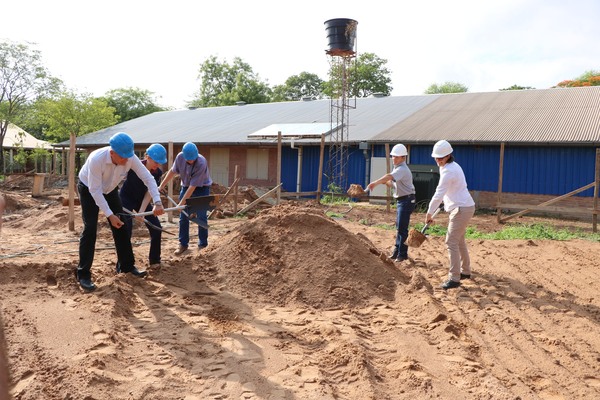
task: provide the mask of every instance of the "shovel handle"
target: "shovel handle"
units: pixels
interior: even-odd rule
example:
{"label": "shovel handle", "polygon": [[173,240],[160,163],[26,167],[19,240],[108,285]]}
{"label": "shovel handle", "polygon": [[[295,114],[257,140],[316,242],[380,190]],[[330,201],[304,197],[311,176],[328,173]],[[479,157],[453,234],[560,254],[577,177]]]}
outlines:
{"label": "shovel handle", "polygon": [[[146,216],[153,215],[153,211],[146,211],[148,212],[134,213],[129,214],[133,217],[142,216]],[[178,207],[166,208],[165,207],[164,212],[174,211],[181,210],[182,210],[186,207],[184,206],[176,206]]]}
{"label": "shovel handle", "polygon": [[[166,194],[167,199],[172,202],[176,207],[178,204],[174,199],[167,195]],[[189,216],[187,212],[182,210],[186,209],[185,208],[185,206],[181,206],[180,208],[181,212],[182,213],[187,217],[189,218]]]}
{"label": "shovel handle", "polygon": [[[439,212],[440,212],[443,207],[443,204],[441,204],[435,211],[432,215],[432,219],[436,217]],[[421,232],[423,235],[428,228],[430,224],[431,223],[426,223],[422,229]]]}
{"label": "shovel handle", "polygon": [[[189,214],[185,210],[186,206],[178,206],[174,209],[179,209],[181,213],[187,217],[189,219],[197,224],[201,227],[207,229],[209,228],[208,224],[205,223],[196,219],[191,218]],[[176,205],[178,204],[174,199],[167,195],[168,200],[172,202],[172,203]]]}

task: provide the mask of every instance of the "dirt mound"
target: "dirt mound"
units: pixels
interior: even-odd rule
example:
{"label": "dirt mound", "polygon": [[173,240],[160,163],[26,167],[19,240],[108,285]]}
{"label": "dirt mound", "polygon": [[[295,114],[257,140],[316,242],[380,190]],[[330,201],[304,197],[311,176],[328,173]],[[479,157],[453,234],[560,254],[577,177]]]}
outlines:
{"label": "dirt mound", "polygon": [[[146,226],[138,225],[134,232],[134,250],[139,267],[150,270],[147,279],[115,273],[116,253],[106,218],[100,216],[96,252],[92,274],[98,290],[84,294],[73,277],[78,260],[78,237],[83,225],[76,205],[75,231],[67,229],[66,208],[48,197],[32,198],[28,191],[7,193],[24,208],[6,214],[0,245],[0,312],[3,318],[11,377],[10,390],[14,399],[176,399],[248,398],[275,399],[467,399],[598,399],[600,381],[597,377],[600,307],[597,293],[598,240],[468,240],[474,275],[455,290],[443,291],[439,286],[448,275],[448,259],[444,238],[432,235],[421,247],[409,249],[410,260],[392,264],[380,258],[395,238],[394,211],[368,204],[320,205],[290,202],[250,217],[210,220],[209,248],[176,257],[177,237],[163,236],[163,265],[151,269],[146,265],[149,242]],[[484,233],[499,229],[494,215],[478,214],[471,225]],[[542,220],[559,228],[591,229],[590,224],[575,225],[568,221]],[[163,225],[177,233],[177,220]],[[415,213],[413,223],[426,219],[424,213]],[[448,217],[444,212],[437,221],[445,227]],[[525,216],[518,223],[539,221]],[[325,208],[336,217],[327,218]]]}
{"label": "dirt mound", "polygon": [[0,196],[3,196],[5,200],[5,208],[6,212],[11,212],[17,210],[21,208],[28,208],[30,204],[24,204],[20,201],[21,195],[9,194],[5,192],[0,192]]}
{"label": "dirt mound", "polygon": [[367,193],[362,187],[361,185],[357,184],[351,184],[349,190],[348,188],[347,194],[351,197],[358,197],[366,195]]}
{"label": "dirt mound", "polygon": [[393,300],[398,281],[408,283],[408,278],[390,263],[380,257],[380,253],[362,237],[350,232],[328,217],[319,209],[290,204],[274,207],[231,232],[222,238],[222,242],[210,256],[219,260],[220,270],[231,289],[270,303],[285,305],[297,302],[317,308],[357,307],[376,297],[388,300]]}

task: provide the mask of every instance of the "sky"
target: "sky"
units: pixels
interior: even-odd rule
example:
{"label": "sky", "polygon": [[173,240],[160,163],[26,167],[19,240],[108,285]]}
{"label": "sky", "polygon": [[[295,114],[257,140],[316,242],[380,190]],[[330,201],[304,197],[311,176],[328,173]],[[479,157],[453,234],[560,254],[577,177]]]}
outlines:
{"label": "sky", "polygon": [[357,54],[372,53],[387,61],[393,96],[421,95],[430,85],[457,82],[467,86],[470,92],[489,92],[516,85],[547,89],[566,79],[573,79],[590,70],[600,70],[600,22],[600,1],[596,0],[373,0],[315,1],[257,0],[253,1],[151,0],[106,0],[95,2],[64,0],[20,0],[3,3],[0,41],[26,43],[41,52],[42,62],[53,76],[60,78],[70,90],[100,96],[113,89],[136,88],[153,92],[157,102],[162,107],[183,108],[199,89],[198,75],[201,64],[211,56],[231,64],[236,56],[251,66],[260,79],[272,87],[284,83],[288,77],[305,72],[316,74],[325,81],[328,77],[329,61],[325,21],[336,18],[349,18],[358,21],[356,45]]}

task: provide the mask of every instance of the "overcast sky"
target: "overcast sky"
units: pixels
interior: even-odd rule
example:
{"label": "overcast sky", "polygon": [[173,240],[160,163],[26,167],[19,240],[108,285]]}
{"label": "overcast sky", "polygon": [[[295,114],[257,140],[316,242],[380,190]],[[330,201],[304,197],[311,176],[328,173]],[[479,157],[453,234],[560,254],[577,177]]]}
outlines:
{"label": "overcast sky", "polygon": [[232,63],[234,57],[240,57],[270,86],[284,83],[288,77],[306,71],[326,80],[329,64],[324,21],[335,18],[350,18],[357,21],[357,53],[373,53],[389,62],[394,96],[422,94],[433,83],[458,82],[467,86],[470,92],[496,91],[514,84],[542,89],[550,87],[565,79],[572,79],[589,70],[600,70],[600,0],[414,0],[352,0],[336,1],[236,0],[214,1],[192,0],[105,0],[96,2],[57,0],[17,0],[3,3],[0,40],[36,43],[35,48],[41,51],[44,65],[71,89],[100,96],[110,89],[135,87],[154,92],[160,105],[181,109],[199,88],[198,73],[200,65],[210,56]]}

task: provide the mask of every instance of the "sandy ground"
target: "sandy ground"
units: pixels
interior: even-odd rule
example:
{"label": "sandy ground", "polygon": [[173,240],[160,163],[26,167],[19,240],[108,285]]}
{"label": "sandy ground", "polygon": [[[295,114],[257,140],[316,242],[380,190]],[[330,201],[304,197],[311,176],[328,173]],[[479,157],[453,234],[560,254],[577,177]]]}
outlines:
{"label": "sandy ground", "polygon": [[[445,291],[438,287],[447,276],[447,256],[443,238],[433,237],[411,252],[409,261],[395,264],[386,258],[395,231],[383,229],[381,224],[393,224],[394,216],[381,206],[337,207],[335,218],[325,216],[326,207],[304,203],[285,202],[253,217],[211,220],[209,248],[179,257],[173,255],[178,240],[165,234],[163,264],[145,279],[114,273],[115,253],[107,223],[101,224],[92,276],[99,288],[91,294],[82,292],[74,278],[81,221],[77,206],[75,231],[68,231],[67,208],[54,196],[32,199],[25,191],[3,191],[9,201],[0,241],[0,296],[11,376],[10,391],[14,399],[166,399],[262,399],[266,400],[319,399],[600,399],[600,302],[598,278],[600,243],[585,241],[470,240],[469,244],[473,262],[473,279],[464,281],[461,288]],[[139,268],[147,268],[148,235],[145,227],[137,227],[133,239]],[[493,216],[477,215],[471,224],[484,232],[500,229]],[[546,220],[571,229],[591,230],[591,224]],[[415,214],[412,222],[422,222],[425,214]],[[165,221],[166,228],[175,233],[178,227]],[[438,223],[447,222],[447,215],[440,214]]]}

